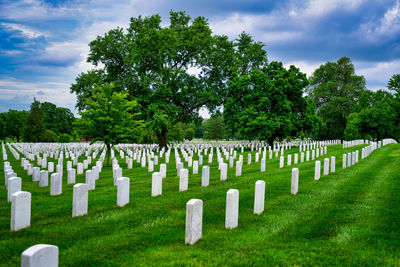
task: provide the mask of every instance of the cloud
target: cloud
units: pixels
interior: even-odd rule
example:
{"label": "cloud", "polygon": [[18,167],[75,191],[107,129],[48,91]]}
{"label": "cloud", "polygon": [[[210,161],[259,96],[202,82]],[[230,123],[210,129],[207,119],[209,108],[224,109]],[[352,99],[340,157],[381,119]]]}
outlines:
{"label": "cloud", "polygon": [[2,23],[0,24],[6,31],[13,32],[18,32],[11,37],[22,38],[35,39],[41,37],[45,37],[49,34],[46,34],[30,27],[25,25],[12,23]]}
{"label": "cloud", "polygon": [[373,19],[360,25],[360,33],[365,36],[367,41],[376,42],[380,43],[381,42],[385,42],[391,39],[398,38],[398,34],[400,33],[400,1],[396,0],[393,6],[392,6],[386,10],[382,17],[378,19]]}

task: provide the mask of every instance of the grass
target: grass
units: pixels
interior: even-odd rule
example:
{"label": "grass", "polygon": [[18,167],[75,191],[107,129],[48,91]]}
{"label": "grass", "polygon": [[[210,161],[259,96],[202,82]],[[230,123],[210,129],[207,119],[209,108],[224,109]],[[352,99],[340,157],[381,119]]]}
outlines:
{"label": "grass", "polygon": [[[89,214],[82,217],[72,218],[72,185],[66,185],[67,174],[64,166],[63,195],[50,197],[49,187],[41,188],[26,173],[8,150],[8,157],[15,172],[23,179],[22,190],[32,192],[32,208],[31,227],[15,232],[10,232],[10,204],[6,201],[7,197],[5,186],[0,186],[0,266],[19,266],[22,252],[30,246],[40,243],[58,245],[60,266],[83,266],[142,265],[146,266],[173,265],[177,266],[218,265],[262,266],[269,265],[400,265],[400,145],[393,144],[374,151],[367,159],[361,160],[361,146],[345,149],[338,145],[328,148],[328,157],[336,155],[336,173],[321,177],[319,181],[314,181],[314,161],[279,168],[279,159],[267,160],[267,172],[260,173],[260,163],[254,163],[254,151],[252,165],[247,165],[247,155],[250,151],[244,151],[243,175],[235,178],[235,168],[228,168],[228,180],[220,181],[214,153],[214,162],[211,166],[209,187],[201,187],[201,166],[198,175],[189,174],[189,190],[179,193],[179,179],[176,175],[174,156],[172,152],[167,169],[167,178],[163,180],[163,195],[151,198],[151,174],[134,162],[134,169],[128,170],[125,163],[119,158],[120,165],[123,169],[123,176],[130,177],[130,203],[123,208],[116,206],[116,187],[113,187],[112,168],[103,168],[95,190],[89,192]],[[193,246],[185,245],[185,204],[192,198],[203,199],[203,238]],[[239,227],[229,231],[224,228],[226,191],[232,188],[239,189]],[[264,214],[253,215],[255,181],[263,179],[266,183],[266,197]],[[342,153],[360,150],[360,163],[342,170]],[[291,168],[299,167],[299,193],[294,196],[290,194]],[[84,175],[78,175],[76,183],[85,181]],[[285,153],[296,153],[298,148]],[[323,170],[323,160],[321,156],[321,166]],[[0,173],[4,173],[1,163]]]}

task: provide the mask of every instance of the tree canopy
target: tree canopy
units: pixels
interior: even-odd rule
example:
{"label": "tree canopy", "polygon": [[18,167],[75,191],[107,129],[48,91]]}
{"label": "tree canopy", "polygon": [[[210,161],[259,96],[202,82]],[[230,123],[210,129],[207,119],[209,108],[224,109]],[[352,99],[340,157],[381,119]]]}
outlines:
{"label": "tree canopy", "polygon": [[118,92],[127,92],[130,100],[136,100],[141,111],[140,116],[155,133],[161,146],[166,146],[168,130],[179,122],[190,122],[199,118],[198,111],[201,107],[206,106],[211,110],[221,105],[226,97],[227,82],[234,72],[242,74],[249,73],[252,69],[264,66],[267,62],[266,52],[262,43],[256,42],[247,34],[243,33],[235,41],[230,41],[227,36],[212,35],[208,22],[204,17],[191,18],[183,12],[170,12],[170,25],[161,26],[161,18],[158,14],[146,17],[139,16],[131,19],[129,28],[125,30],[118,28],[110,31],[90,43],[90,53],[87,61],[102,68],[79,74],[70,90],[77,95],[77,106],[81,111],[86,108],[85,98],[91,97],[96,84],[114,84],[114,90]]}
{"label": "tree canopy", "polygon": [[34,98],[34,102],[31,104],[30,111],[23,129],[23,138],[25,142],[41,142],[43,138],[44,134],[46,130],[43,118],[43,113],[40,107],[40,102]]}
{"label": "tree canopy", "polygon": [[104,85],[97,85],[92,93],[92,95],[85,100],[85,110],[80,112],[81,118],[78,122],[78,126],[81,134],[92,142],[100,141],[104,142],[107,148],[107,166],[109,166],[109,158],[111,146],[115,144],[126,142],[136,142],[139,132],[143,126],[143,122],[135,119],[139,114],[134,112],[137,102],[127,100],[129,94],[125,92],[116,92],[113,85],[106,84]]}
{"label": "tree canopy", "polygon": [[347,119],[350,113],[354,112],[360,97],[365,90],[365,80],[363,76],[357,76],[355,73],[354,67],[350,59],[346,57],[342,57],[336,62],[327,62],[314,71],[313,75],[310,78],[310,86],[308,90],[310,96],[316,106],[318,115],[322,118],[326,125],[326,129],[322,132],[326,133],[322,138],[328,139],[343,138]]}
{"label": "tree canopy", "polygon": [[271,144],[274,139],[278,137],[284,137],[295,134],[301,130],[307,119],[307,103],[302,95],[308,83],[306,75],[300,72],[298,68],[291,66],[288,70],[283,67],[282,63],[278,62],[272,62],[261,69],[257,69],[246,75],[238,75],[229,83],[228,92],[228,98],[224,108],[224,119],[229,128],[232,133],[237,133],[236,137],[252,140],[266,140]]}

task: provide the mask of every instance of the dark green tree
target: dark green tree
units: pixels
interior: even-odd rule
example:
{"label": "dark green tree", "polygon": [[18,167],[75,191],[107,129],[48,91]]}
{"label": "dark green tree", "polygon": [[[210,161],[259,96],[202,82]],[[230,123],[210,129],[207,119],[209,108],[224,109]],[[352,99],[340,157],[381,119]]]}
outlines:
{"label": "dark green tree", "polygon": [[396,102],[392,94],[383,90],[379,90],[375,92],[370,91],[373,97],[371,98],[370,107],[363,108],[360,112],[351,114],[349,115],[345,131],[345,138],[349,140],[362,138],[363,139],[367,139],[372,138],[376,140],[379,140],[383,138],[398,138],[399,134],[400,126],[397,120]]}
{"label": "dark green tree", "polygon": [[223,117],[221,114],[217,114],[208,119],[205,123],[205,128],[204,137],[205,139],[216,140],[220,140],[225,138],[225,126],[224,122]]}
{"label": "dark green tree", "polygon": [[[131,18],[130,26],[126,31],[120,28],[114,29],[90,43],[90,53],[87,61],[97,66],[103,65],[102,69],[80,74],[71,86],[71,91],[77,95],[77,107],[81,110],[85,108],[85,99],[91,95],[97,83],[113,83],[117,92],[128,92],[130,100],[136,100],[142,112],[141,117],[154,132],[158,139],[160,146],[166,146],[168,133],[178,122],[187,123],[198,118],[198,110],[205,105],[211,110],[222,104],[225,99],[227,82],[233,72],[244,74],[255,68],[265,65],[267,61],[266,53],[262,43],[254,42],[250,36],[244,33],[235,41],[229,41],[226,36],[213,36],[207,21],[204,17],[198,17],[193,20],[183,12],[171,12],[169,26],[161,26],[161,18],[158,14],[146,17]],[[197,69],[199,73],[193,74],[187,70]]]}
{"label": "dark green tree", "polygon": [[45,125],[43,119],[43,115],[42,111],[40,107],[40,102],[38,101],[34,98],[34,102],[31,104],[30,111],[23,129],[23,138],[25,142],[41,142],[44,134],[46,130]]}
{"label": "dark green tree", "polygon": [[41,103],[41,108],[43,113],[44,121],[46,128],[58,134],[64,133],[71,134],[73,130],[73,123],[75,119],[74,116],[70,110],[66,108],[58,107],[55,104],[47,102]]}
{"label": "dark green tree", "polygon": [[346,57],[342,57],[336,62],[328,62],[322,65],[316,70],[310,78],[310,86],[308,90],[309,95],[316,105],[317,113],[323,120],[326,125],[326,130],[324,138],[331,139],[343,138],[347,119],[350,113],[354,112],[360,97],[365,90],[365,80],[363,76],[357,76],[355,73],[354,67],[350,59]]}
{"label": "dark green tree", "polygon": [[8,137],[14,138],[19,142],[21,137],[23,133],[23,128],[26,122],[28,116],[28,112],[26,111],[22,111],[14,110],[10,109],[6,114],[6,133]]}
{"label": "dark green tree", "polygon": [[79,112],[81,118],[78,122],[78,127],[82,136],[88,140],[92,138],[91,142],[102,141],[106,145],[107,151],[107,166],[109,166],[109,158],[112,145],[125,142],[136,142],[140,132],[143,126],[143,122],[135,119],[139,114],[134,112],[137,105],[136,101],[128,101],[128,94],[124,92],[116,92],[113,85],[106,84],[104,85],[97,85],[94,89],[91,96],[86,99],[85,104],[85,110]]}
{"label": "dark green tree", "polygon": [[224,119],[230,130],[232,135],[237,133],[236,138],[241,138],[249,140],[265,140],[271,144],[275,139],[279,137],[283,138],[287,136],[294,135],[303,130],[303,123],[307,114],[306,109],[307,103],[302,95],[306,86],[309,84],[305,74],[301,73],[296,67],[291,66],[287,71],[280,62],[272,62],[262,69],[254,70],[248,75],[239,75],[232,80],[229,84],[228,93],[228,99],[224,107]]}
{"label": "dark green tree", "polygon": [[0,113],[0,140],[4,140],[7,136],[7,113]]}
{"label": "dark green tree", "polygon": [[400,74],[394,74],[390,79],[388,83],[387,88],[392,91],[394,91],[395,95],[399,98],[400,98]]}

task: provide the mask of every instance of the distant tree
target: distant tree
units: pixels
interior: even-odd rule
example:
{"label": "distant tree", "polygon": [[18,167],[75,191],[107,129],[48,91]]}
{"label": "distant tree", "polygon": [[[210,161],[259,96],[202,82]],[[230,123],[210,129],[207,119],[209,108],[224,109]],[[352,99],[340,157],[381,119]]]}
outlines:
{"label": "distant tree", "polygon": [[225,138],[225,125],[223,120],[223,116],[219,114],[218,114],[214,116],[213,116],[205,122],[205,128],[204,137],[205,139],[214,140],[220,140]]}
{"label": "distant tree", "polygon": [[116,92],[113,85],[106,84],[96,86],[91,96],[86,99],[85,104],[85,110],[79,112],[81,118],[78,125],[81,135],[88,139],[92,139],[92,143],[97,141],[101,141],[105,143],[107,150],[107,166],[109,166],[109,161],[111,146],[119,143],[128,142],[136,142],[140,132],[143,127],[143,121],[137,120],[135,119],[139,114],[134,111],[137,106],[137,102],[127,100],[128,94],[124,92]]}
{"label": "distant tree", "polygon": [[23,128],[26,122],[28,116],[28,112],[26,111],[22,111],[14,110],[10,109],[6,114],[6,128],[7,130],[6,135],[9,137],[17,139],[17,142],[19,142],[21,137],[23,133]]}
{"label": "distant tree", "polygon": [[57,141],[61,143],[69,143],[71,141],[72,137],[70,135],[66,134],[61,134],[58,136],[58,140]]}
{"label": "distant tree", "polygon": [[[187,123],[199,118],[198,112],[201,107],[206,106],[211,110],[221,105],[225,99],[226,95],[227,81],[233,72],[242,74],[247,73],[252,69],[266,64],[267,60],[266,53],[262,43],[256,42],[247,34],[243,33],[235,41],[229,41],[227,36],[212,35],[208,22],[203,16],[192,19],[183,12],[176,12],[170,11],[170,24],[164,27],[159,15],[131,18],[130,26],[126,30],[119,28],[111,30],[104,35],[98,37],[90,43],[90,52],[87,61],[97,66],[101,66],[101,69],[82,73],[76,78],[76,83],[71,85],[71,91],[77,95],[77,106],[80,110],[85,108],[85,99],[91,95],[97,83],[113,83],[117,92],[127,92],[130,99],[137,101],[142,111],[140,116],[155,133],[161,147],[166,146],[169,132],[179,123]],[[201,70],[198,74],[189,73],[188,69],[195,69]]]}
{"label": "distant tree", "polygon": [[3,140],[6,138],[7,134],[7,126],[6,124],[7,120],[6,115],[7,117],[6,113],[0,113],[0,139]]}
{"label": "distant tree", "polygon": [[73,130],[73,123],[75,119],[74,116],[70,110],[66,108],[58,107],[55,104],[47,102],[43,102],[45,103],[41,103],[41,108],[43,112],[44,121],[46,128],[53,131],[58,134],[64,133],[71,134]]}
{"label": "distant tree", "polygon": [[195,131],[194,130],[194,129],[190,127],[191,128],[187,128],[184,133],[185,137],[185,139],[190,141],[193,140]]}
{"label": "distant tree", "polygon": [[54,131],[47,129],[46,129],[42,136],[41,141],[42,142],[56,142],[58,138],[56,133]]}
{"label": "distant tree", "polygon": [[168,137],[168,142],[180,142],[184,141],[184,133],[183,126],[181,122],[180,122],[176,124],[172,126],[171,126]]}
{"label": "distant tree", "polygon": [[349,140],[362,138],[365,139],[372,138],[376,140],[389,137],[393,138],[397,138],[399,135],[400,126],[397,119],[396,101],[392,95],[386,91],[380,90],[376,92],[372,92],[371,106],[363,109],[359,112],[350,114],[347,119],[347,123],[345,131],[345,138]]}
{"label": "distant tree", "polygon": [[346,57],[342,57],[336,62],[328,62],[316,69],[310,79],[309,95],[316,105],[317,113],[323,120],[326,125],[325,139],[330,139],[343,138],[346,125],[346,120],[350,113],[354,112],[360,97],[365,90],[365,78],[362,76],[357,76],[355,73],[354,67],[350,59]]}
{"label": "distant tree", "polygon": [[400,98],[400,74],[394,74],[390,79],[387,86],[388,89],[395,92],[396,96]]}
{"label": "distant tree", "polygon": [[262,69],[252,71],[249,75],[239,75],[229,83],[228,92],[228,98],[224,108],[224,119],[232,134],[238,134],[240,138],[251,140],[266,140],[270,145],[278,137],[283,138],[297,133],[302,130],[304,118],[307,114],[306,109],[307,105],[306,101],[302,95],[306,86],[309,84],[305,74],[301,73],[296,67],[291,66],[287,71],[280,62],[272,62]]}
{"label": "distant tree", "polygon": [[44,134],[46,130],[45,125],[43,119],[43,114],[41,109],[40,108],[40,102],[38,101],[34,98],[34,102],[31,104],[30,111],[23,129],[23,138],[25,142],[41,142]]}

